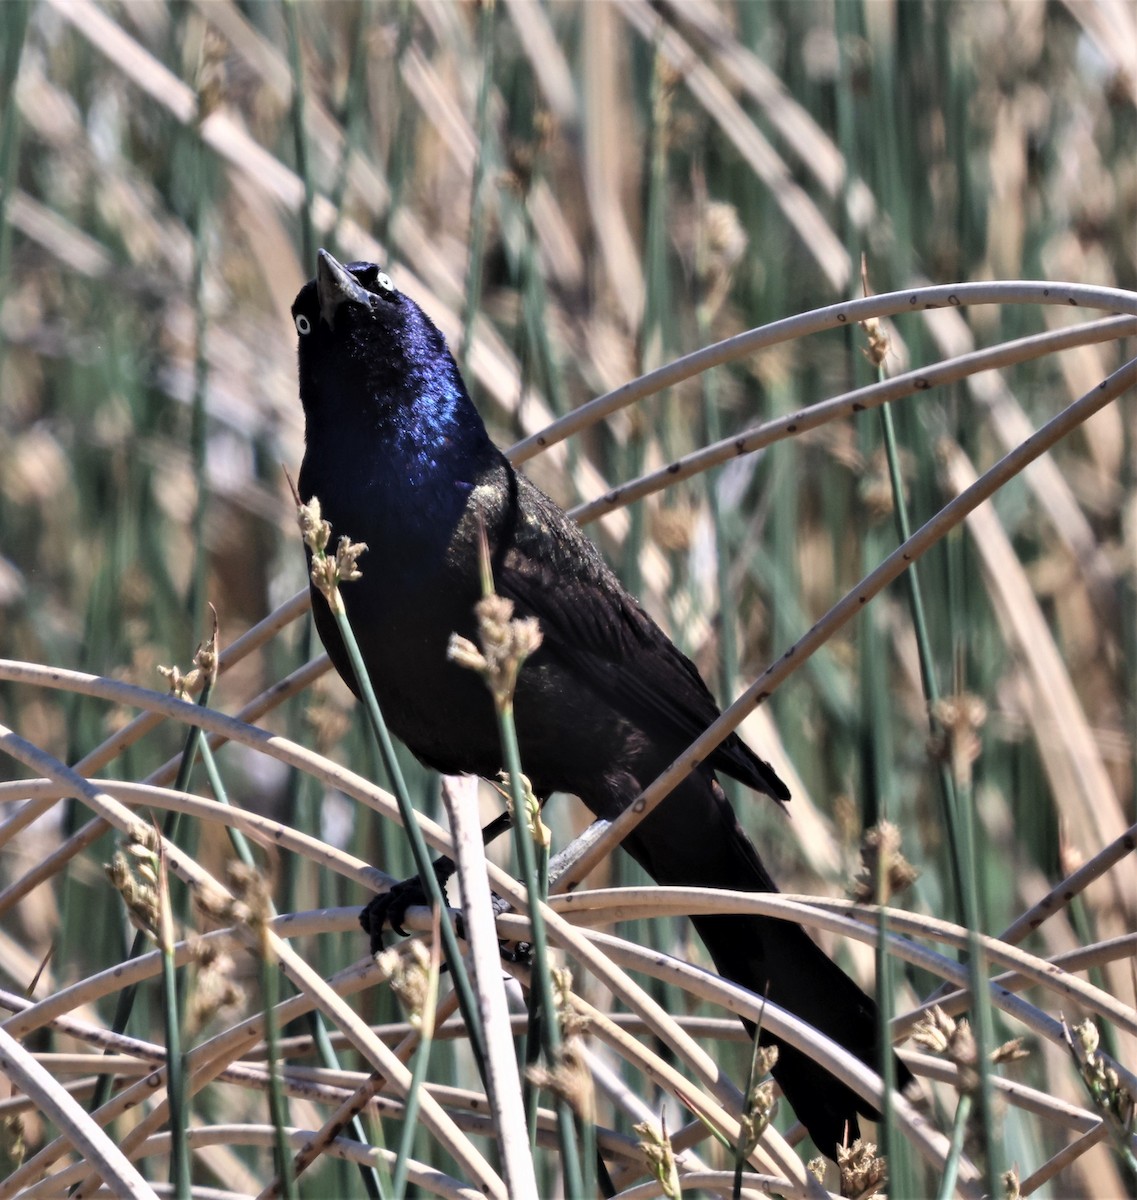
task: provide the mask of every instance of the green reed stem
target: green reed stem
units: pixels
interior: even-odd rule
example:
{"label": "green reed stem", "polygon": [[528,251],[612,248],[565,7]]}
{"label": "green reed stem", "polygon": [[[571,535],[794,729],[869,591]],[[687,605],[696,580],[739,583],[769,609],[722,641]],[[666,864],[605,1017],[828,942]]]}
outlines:
{"label": "green reed stem", "polygon": [[968,1121],[972,1107],[972,1100],[970,1094],[960,1093],[953,1122],[949,1152],[945,1160],[942,1179],[937,1195],[937,1200],[949,1200],[955,1193],[955,1185],[964,1148]]}
{"label": "green reed stem", "polygon": [[[882,852],[877,859],[874,886],[876,902],[879,906],[878,941],[875,949],[878,1003],[877,1019],[880,1054],[879,1068],[884,1087],[881,1111],[881,1139],[883,1155],[889,1162],[892,1179],[898,1178],[892,1158],[900,1151],[900,1140],[897,1136],[892,1097],[896,1084],[896,1067],[890,1048],[894,970],[892,959],[888,952],[888,929],[887,906],[890,899],[886,857]],[[887,404],[879,411],[888,467],[899,541],[904,542],[910,534],[904,489],[891,412]],[[908,574],[909,595],[914,621],[924,628],[922,600],[917,580]],[[878,820],[882,821],[891,815],[884,811],[878,811]],[[879,804],[884,809],[886,801],[883,788]],[[883,380],[883,365],[878,367],[878,378]]]}
{"label": "green reed stem", "polygon": [[[980,1110],[985,1137],[985,1161],[989,1193],[996,1196],[1001,1185],[1001,1153],[995,1130],[994,1098],[989,1051],[994,1047],[994,1026],[982,949],[977,934],[981,924],[981,908],[976,877],[977,865],[972,791],[969,778],[954,775],[945,757],[941,755],[939,771],[955,881],[968,938],[968,971],[974,1006]],[[939,696],[924,612],[917,564],[912,563],[906,572],[910,606],[932,729],[935,733],[938,723],[932,714]],[[903,543],[911,534],[891,412],[887,403],[879,410],[893,494],[898,536]],[[885,941],[886,921],[882,908],[877,972],[883,971],[882,996],[891,994],[883,989],[890,971]],[[891,1056],[885,1056],[884,1078],[889,1090],[895,1082]],[[886,1031],[889,1016],[883,1003],[880,1016]],[[885,1032],[882,1047],[889,1041]],[[886,1120],[892,1115],[886,1106]]]}
{"label": "green reed stem", "polygon": [[167,1056],[167,1095],[171,1141],[170,1179],[177,1200],[191,1200],[192,1189],[190,1152],[187,1137],[189,1126],[184,1058],[182,1050],[181,1027],[175,954],[176,945],[167,867],[163,851],[160,845],[157,853],[158,871],[158,927],[155,931],[160,952],[164,1026]]}
{"label": "green reed stem", "polygon": [[440,967],[440,960],[437,950],[438,938],[437,925],[440,919],[440,909],[434,909],[435,926],[428,983],[420,1014],[419,1041],[415,1051],[412,1067],[412,1077],[407,1096],[402,1130],[393,1174],[392,1191],[395,1200],[402,1200],[405,1193],[407,1176],[416,1134],[421,1093],[426,1084],[427,1074],[434,1037],[434,1017],[437,1001]]}
{"label": "green reed stem", "polygon": [[[323,1016],[318,1010],[314,1009],[305,1014],[313,1042],[323,1067],[329,1070],[340,1071],[344,1069],[342,1064],[329,1036]],[[368,1200],[384,1200],[385,1193],[379,1168],[374,1165],[360,1162],[358,1168]],[[376,1144],[364,1127],[361,1117],[357,1113],[348,1124],[354,1138],[364,1145]]]}
{"label": "green reed stem", "polygon": [[[547,934],[541,911],[544,898],[540,887],[534,842],[527,813],[527,803],[521,779],[522,771],[511,699],[498,704],[494,698],[505,766],[508,776],[513,816],[514,843],[528,897],[533,943],[533,972],[536,977],[534,989],[539,997],[537,1013],[542,1049],[551,1070],[559,1064],[562,1043],[553,990]],[[581,1163],[572,1107],[564,1098],[558,1098],[556,1111],[566,1197],[584,1196]]]}
{"label": "green reed stem", "polygon": [[279,997],[279,984],[275,958],[272,954],[266,938],[262,938],[260,954],[262,991],[264,1010],[264,1027],[269,1075],[269,1095],[270,1115],[274,1130],[274,1163],[278,1186],[278,1193],[287,1200],[297,1200],[298,1193],[287,1129],[287,1110],[280,1070],[279,1035],[275,1010]]}
{"label": "green reed stem", "polygon": [[[11,227],[6,215],[17,177],[20,122],[19,107],[15,101],[15,89],[31,5],[27,0],[18,0],[2,6],[2,22],[3,36],[0,40],[0,93],[7,98],[0,121],[0,294],[6,292],[7,272],[11,239]],[[0,337],[0,362],[5,340]]]}
{"label": "green reed stem", "polygon": [[306,128],[306,90],[299,29],[298,0],[283,0],[283,13],[287,30],[289,62],[292,76],[292,99],[291,114],[297,171],[303,182],[304,190],[304,203],[301,215],[303,262],[309,266],[314,265],[316,250],[313,212],[315,193],[308,151]]}
{"label": "green reed stem", "polygon": [[195,191],[193,222],[193,288],[195,349],[194,364],[194,386],[191,410],[191,454],[196,491],[196,498],[191,527],[194,551],[194,563],[187,609],[192,623],[199,619],[206,597],[206,584],[208,572],[208,552],[205,542],[205,525],[209,499],[209,490],[206,463],[207,434],[206,399],[209,369],[206,348],[208,322],[205,304],[204,276],[207,253],[205,230],[206,219],[205,148],[195,137],[187,148],[196,163],[197,185]]}
{"label": "green reed stem", "polygon": [[[190,1200],[192,1191],[191,1185],[190,1154],[186,1136],[188,1129],[184,1067],[180,1033],[180,1019],[178,1007],[177,972],[173,947],[164,944],[161,951],[163,1007],[167,1053],[167,1092],[171,1141],[171,1159],[170,1180],[178,1200]],[[163,902],[169,903],[168,895]]]}
{"label": "green reed stem", "polygon": [[[200,727],[191,725],[187,733],[177,774],[172,787],[176,791],[186,791],[197,751],[207,749]],[[123,988],[118,994],[111,1029],[116,1034],[124,1033],[131,1016],[140,984],[132,984]],[[100,1076],[92,1097],[90,1112],[96,1112],[109,1100],[113,1089],[115,1077],[111,1072]],[[177,840],[181,814],[171,810],[163,821],[162,838],[173,843]],[[135,932],[127,960],[137,959],[143,952],[148,937],[141,930]],[[206,675],[197,704],[207,708],[214,682],[214,676]]]}
{"label": "green reed stem", "polygon": [[374,14],[374,0],[364,0],[358,7],[356,32],[351,44],[351,56],[346,87],[340,113],[343,136],[342,152],[338,161],[330,197],[336,216],[337,224],[331,235],[329,249],[337,258],[341,258],[338,234],[339,223],[343,215],[343,203],[346,194],[352,156],[360,143],[364,117],[367,113],[366,89],[368,54],[368,33]]}
{"label": "green reed stem", "polygon": [[417,871],[431,903],[440,913],[440,933],[460,1006],[469,1034],[470,1044],[483,1085],[486,1079],[484,1034],[479,1011],[460,950],[447,903],[438,880],[410,798],[392,740],[340,597],[337,591],[329,602],[341,637],[344,643],[369,723],[379,745],[381,756],[400,810],[400,815],[410,843]]}
{"label": "green reed stem", "polygon": [[467,369],[470,350],[472,345],[474,322],[479,309],[482,286],[486,224],[485,182],[490,159],[493,133],[488,120],[488,111],[493,81],[495,4],[490,0],[481,5],[479,32],[479,49],[482,71],[476,107],[475,132],[477,147],[472,180],[469,246],[464,298],[463,325],[458,361],[471,386],[474,382]]}

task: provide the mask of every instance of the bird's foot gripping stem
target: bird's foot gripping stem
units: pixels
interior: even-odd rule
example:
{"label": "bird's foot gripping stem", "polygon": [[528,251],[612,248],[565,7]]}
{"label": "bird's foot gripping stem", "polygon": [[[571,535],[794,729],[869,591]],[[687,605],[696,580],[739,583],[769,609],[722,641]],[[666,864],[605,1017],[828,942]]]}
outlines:
{"label": "bird's foot gripping stem", "polygon": [[[383,951],[383,930],[388,927],[401,936],[409,936],[403,925],[408,910],[414,907],[431,907],[431,901],[422,879],[418,875],[395,883],[387,892],[374,896],[362,910],[359,917],[360,923],[370,940],[370,950],[373,955]],[[446,884],[454,873],[455,865],[449,857],[441,857],[431,864],[445,900]]]}
{"label": "bird's foot gripping stem", "polygon": [[[403,925],[408,910],[415,907],[430,907],[430,899],[421,877],[415,876],[396,883],[386,892],[373,897],[360,913],[360,924],[369,937],[371,953],[376,954],[384,949],[383,930],[388,927],[401,936],[409,935]],[[610,824],[602,818],[594,823],[551,860],[548,873],[549,885],[554,888],[565,876],[567,880],[563,891],[575,887],[574,869]],[[530,961],[531,943],[523,941],[514,942],[501,940],[501,957],[508,962],[526,964]],[[446,885],[457,869],[450,857],[440,857],[432,865],[445,899]],[[487,825],[483,833],[487,845],[511,825],[508,812]],[[491,898],[496,916],[511,911],[511,904],[495,893]],[[459,911],[454,913],[455,927],[460,938],[466,939],[462,915]]]}

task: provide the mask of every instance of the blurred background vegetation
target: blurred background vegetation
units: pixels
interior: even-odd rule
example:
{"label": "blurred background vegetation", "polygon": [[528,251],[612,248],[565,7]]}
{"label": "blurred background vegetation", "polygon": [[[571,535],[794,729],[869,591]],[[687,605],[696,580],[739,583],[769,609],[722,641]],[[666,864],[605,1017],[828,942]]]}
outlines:
{"label": "blurred background vegetation", "polygon": [[[188,664],[215,604],[226,645],[305,585],[302,557],[282,465],[295,472],[303,449],[289,306],[323,245],[341,258],[377,260],[443,327],[498,441],[507,446],[589,399],[681,354],[765,322],[861,294],[861,256],[874,292],[933,282],[1026,278],[1137,288],[1137,10],[1122,2],[708,0],[484,3],[7,0],[0,12],[0,654],[162,687],[158,664]],[[987,708],[974,775],[984,929],[997,931],[1134,821],[1137,538],[1135,398],[1128,394],[997,498],[994,519],[951,537],[924,560],[922,582],[939,691],[974,693]],[[621,573],[728,701],[897,543],[880,417],[870,412],[735,460],[604,518],[590,529]],[[745,727],[793,785],[792,821],[736,797],[785,890],[842,894],[855,865],[859,831],[887,813],[921,875],[901,904],[959,920],[906,589],[898,584],[810,661]],[[859,329],[784,344],[640,402],[526,465],[543,488],[570,506],[711,441],[874,379]],[[1042,359],[892,406],[911,520],[922,524],[978,471],[1123,361],[1116,341]],[[0,948],[5,987],[22,992],[53,949],[39,993],[121,960],[130,932],[100,868],[114,850],[108,835],[4,912]],[[399,875],[410,873],[402,841],[341,798],[256,756],[231,749],[221,758],[233,802],[280,816]],[[1009,305],[906,315],[892,327],[887,373],[1070,322],[1068,309]],[[71,763],[133,715],[71,694],[0,683],[0,721]],[[262,721],[381,779],[346,692],[327,678]],[[1132,862],[1125,862],[1026,943],[1043,956],[1133,930],[1136,910]],[[211,702],[229,712],[316,652],[305,617],[223,678]],[[274,867],[281,910],[361,902],[357,886],[285,856]],[[87,818],[70,800],[3,845],[2,882],[17,880]],[[1104,1144],[1088,1150],[1039,1195],[1115,1195],[1133,1187]],[[1013,1108],[1006,1117],[1006,1162],[1041,1164],[1067,1137]],[[1013,1069],[1033,1086],[1081,1103],[1076,1072],[1053,1046]],[[138,780],[178,750],[185,732],[169,724],[128,750],[111,773]],[[309,947],[325,972],[359,957],[360,939],[348,934]],[[1133,980],[1124,962],[1092,977],[1131,1005]],[[563,801],[554,816],[559,838],[584,819]],[[912,972],[898,982],[912,1000],[935,982]],[[432,784],[407,760],[425,809],[434,805]],[[228,852],[210,833],[196,851],[214,864]],[[673,950],[684,930],[642,930]],[[363,998],[369,1017],[396,1012],[380,997]]]}

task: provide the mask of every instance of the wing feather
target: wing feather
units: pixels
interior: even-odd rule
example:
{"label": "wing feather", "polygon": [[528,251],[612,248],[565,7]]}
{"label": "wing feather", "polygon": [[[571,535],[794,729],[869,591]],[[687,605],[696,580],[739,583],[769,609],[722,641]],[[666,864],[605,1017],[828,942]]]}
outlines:
{"label": "wing feather", "polygon": [[[674,745],[676,755],[720,715],[719,707],[693,663],[685,657],[621,584],[594,546],[560,508],[523,476],[515,474],[516,497],[508,536],[497,543],[507,547],[494,563],[496,589],[541,621],[545,648],[567,669],[654,737]],[[789,799],[788,790],[770,766],[733,734],[709,757],[709,765],[778,800]]]}

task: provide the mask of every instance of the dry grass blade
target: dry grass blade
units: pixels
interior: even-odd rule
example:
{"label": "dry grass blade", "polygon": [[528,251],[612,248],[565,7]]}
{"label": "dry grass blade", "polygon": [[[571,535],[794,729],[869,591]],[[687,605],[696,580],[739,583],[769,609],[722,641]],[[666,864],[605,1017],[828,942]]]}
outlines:
{"label": "dry grass blade", "polygon": [[1008,342],[988,350],[963,354],[944,362],[916,370],[829,399],[710,444],[643,477],[623,483],[593,501],[576,506],[571,513],[582,524],[740,456],[756,452],[780,440],[809,432],[833,421],[965,379],[977,374],[1078,346],[1130,336],[1137,333],[1137,319],[1122,316]]}
{"label": "dry grass blade", "polygon": [[137,1200],[154,1195],[151,1189],[126,1156],[71,1096],[6,1030],[0,1027],[0,1065],[13,1084],[20,1087],[61,1130],[88,1167],[92,1167],[115,1196]]}
{"label": "dry grass blade", "polygon": [[511,1035],[508,1006],[500,963],[500,948],[496,931],[485,856],[476,806],[477,781],[468,778],[443,780],[443,792],[455,847],[454,856],[471,966],[487,1042],[487,1087],[508,1194],[516,1196],[536,1193],[537,1186],[528,1141],[518,1067]]}
{"label": "dry grass blade", "polygon": [[871,319],[898,315],[904,312],[924,312],[975,305],[996,304],[1038,304],[1098,308],[1137,317],[1137,295],[1112,288],[1087,287],[1082,285],[1019,281],[919,287],[838,303],[770,323],[702,348],[628,382],[581,407],[510,448],[510,460],[519,465],[548,448],[628,406],[712,368],[801,337],[831,329],[848,328]]}

